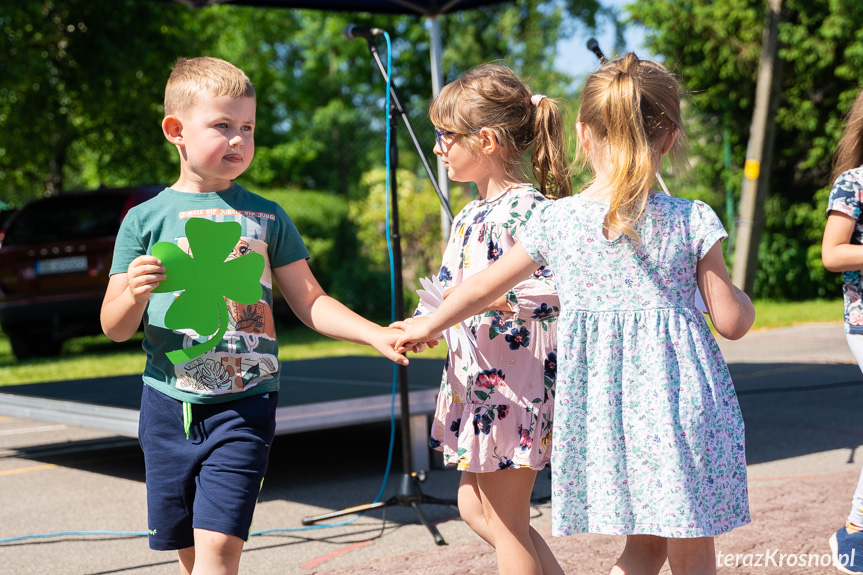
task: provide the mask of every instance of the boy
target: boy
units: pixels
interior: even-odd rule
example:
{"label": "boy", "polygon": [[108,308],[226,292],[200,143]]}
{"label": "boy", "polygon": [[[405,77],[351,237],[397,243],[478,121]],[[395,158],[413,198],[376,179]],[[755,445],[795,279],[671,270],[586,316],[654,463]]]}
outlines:
{"label": "boy", "polygon": [[[231,64],[216,58],[178,59],[166,86],[163,133],[180,153],[180,176],[176,183],[153,199],[131,209],[121,225],[101,315],[102,329],[112,340],[123,341],[134,335],[143,317],[147,357],[138,436],[145,455],[150,548],[160,550],[178,549],[181,573],[237,574],[243,545],[248,535],[274,432],[279,379],[278,353],[271,312],[273,275],[296,315],[307,325],[328,336],[371,345],[389,359],[405,365],[408,361],[392,349],[400,331],[381,327],[358,316],[325,294],[311,273],[306,261],[309,255],[293,223],[280,206],[251,193],[231,181],[243,173],[253,159],[256,95],[247,75]],[[195,217],[212,222],[238,222],[243,230],[228,259],[251,255],[263,259],[262,300],[247,305],[225,298],[228,317],[226,333],[210,351],[177,359],[176,350],[191,351],[198,340],[211,337],[189,329],[173,330],[166,327],[167,310],[182,295],[153,292],[167,277],[162,262],[151,254],[155,242],[175,243],[193,258],[214,243],[186,233],[186,223]],[[231,283],[231,276],[211,279]]]}

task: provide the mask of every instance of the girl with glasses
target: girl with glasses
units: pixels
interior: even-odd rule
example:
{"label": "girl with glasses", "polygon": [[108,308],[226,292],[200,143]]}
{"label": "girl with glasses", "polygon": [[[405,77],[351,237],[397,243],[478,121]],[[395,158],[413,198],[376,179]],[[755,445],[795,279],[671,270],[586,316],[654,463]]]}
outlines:
{"label": "girl with glasses", "polygon": [[[460,514],[473,530],[496,549],[499,572],[523,575],[564,573],[540,535],[530,525],[530,499],[536,473],[548,465],[551,453],[552,406],[556,373],[556,330],[558,299],[550,270],[537,266],[506,294],[463,322],[476,344],[449,350],[430,439],[431,447],[443,452],[444,462],[462,471],[458,497]],[[438,276],[446,290],[490,266],[514,246],[526,221],[549,199],[571,194],[562,115],[558,103],[542,95],[533,95],[525,83],[507,66],[486,64],[472,69],[443,89],[430,106],[429,116],[436,129],[434,153],[440,156],[452,182],[474,182],[479,196],[456,215]],[[526,181],[523,159],[528,155],[535,184]],[[431,313],[421,304],[414,317]]]}

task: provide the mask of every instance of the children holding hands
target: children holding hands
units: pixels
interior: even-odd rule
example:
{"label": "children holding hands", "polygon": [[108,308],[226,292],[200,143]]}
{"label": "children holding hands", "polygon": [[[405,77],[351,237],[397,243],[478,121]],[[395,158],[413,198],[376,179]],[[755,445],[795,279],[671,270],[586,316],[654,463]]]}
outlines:
{"label": "children holding hands", "polygon": [[[500,574],[563,574],[547,544],[530,525],[530,498],[537,471],[551,463],[553,535],[587,532],[627,535],[626,544],[611,573],[656,574],[667,559],[674,575],[715,573],[713,537],[749,522],[742,418],[728,369],[693,294],[699,288],[716,331],[732,340],[743,336],[753,324],[754,310],[749,298],[731,284],[720,249],[727,232],[707,204],[670,197],[651,189],[664,156],[683,159],[679,83],[662,66],[629,55],[604,64],[585,84],[576,126],[580,155],[595,177],[580,194],[572,197],[562,115],[557,101],[532,92],[509,68],[491,63],[472,69],[442,90],[429,109],[439,154],[451,180],[475,183],[479,197],[457,214],[437,279],[449,292],[434,313],[421,304],[415,316],[385,328],[363,319],[326,294],[309,270],[305,244],[284,209],[232,182],[250,165],[254,152],[256,93],[244,72],[216,58],[179,59],[166,86],[163,132],[180,154],[180,177],[157,197],[131,209],[121,225],[101,317],[104,333],[118,342],[132,337],[143,319],[147,357],[138,436],[145,455],[150,547],[178,551],[180,573],[236,574],[273,441],[279,384],[278,352],[271,312],[273,280],[302,322],[328,336],[371,345],[390,360],[407,365],[403,352],[434,345],[441,332],[459,322],[476,344],[449,351],[429,442],[462,472],[458,496],[461,517],[495,549]],[[260,258],[251,269],[260,274],[260,297],[219,295],[218,334],[213,338],[197,321],[177,328],[184,292],[153,251],[203,258],[215,243],[227,250],[228,260]],[[527,182],[520,160],[529,152],[534,185]]]}
{"label": "children holding hands", "polygon": [[[392,348],[401,330],[381,327],[356,315],[324,292],[307,266],[309,254],[292,221],[279,205],[256,195],[232,181],[244,172],[253,159],[256,98],[252,84],[243,72],[224,60],[205,57],[178,60],[166,85],[163,133],[179,152],[180,176],[176,183],[151,200],[131,209],[124,219],[118,237],[101,316],[103,330],[112,340],[123,341],[134,335],[143,318],[147,356],[138,435],[145,457],[150,548],[162,550],[178,550],[180,573],[237,574],[274,435],[279,382],[278,351],[272,317],[272,283],[274,278],[295,314],[310,327],[328,336],[374,346],[384,356],[403,365],[408,361]],[[165,263],[152,255],[154,246],[168,242],[194,258],[203,258],[216,243],[231,260],[253,256],[261,259],[259,266],[260,300],[237,302],[226,292],[227,314],[218,312],[219,338],[209,351],[188,353],[189,360],[174,363],[172,351],[189,351],[210,334],[188,329],[172,329],[179,314],[172,305],[192,295],[159,292],[159,285],[166,281]]]}
{"label": "children holding hands", "polygon": [[[542,265],[552,271],[560,299],[552,467],[552,529],[555,536],[584,532],[627,535],[626,546],[610,573],[658,573],[667,558],[674,575],[716,573],[713,537],[749,522],[743,423],[730,374],[705,319],[693,303],[697,285],[718,333],[733,340],[743,336],[754,322],[754,309],[747,295],[732,285],[721,254],[721,241],[727,235],[715,213],[705,203],[675,198],[651,189],[664,155],[683,158],[679,84],[661,65],[629,55],[606,63],[586,81],[578,116],[579,151],[596,176],[580,194],[536,206],[532,217],[520,227],[518,241],[488,268],[463,279],[433,315],[408,321],[397,350],[430,340],[455,323],[498,306],[504,293]],[[483,133],[482,123],[469,126]],[[497,379],[500,389],[510,383]]]}

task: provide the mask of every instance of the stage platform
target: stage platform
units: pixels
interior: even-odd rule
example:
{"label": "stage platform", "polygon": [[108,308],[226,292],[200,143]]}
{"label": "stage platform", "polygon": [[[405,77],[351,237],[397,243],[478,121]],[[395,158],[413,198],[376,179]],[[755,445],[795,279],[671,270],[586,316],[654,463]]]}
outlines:
{"label": "stage platform", "polygon": [[[381,357],[347,356],[282,362],[281,386],[276,417],[276,434],[285,434],[383,421],[391,418],[393,363]],[[140,374],[85,380],[61,381],[0,387],[0,415],[64,423],[110,431],[123,436],[136,437],[142,384]],[[413,463],[413,470],[429,469],[428,416],[434,412],[444,360],[411,358],[408,368],[409,402]],[[400,417],[400,402],[397,394],[394,406],[396,417]]]}

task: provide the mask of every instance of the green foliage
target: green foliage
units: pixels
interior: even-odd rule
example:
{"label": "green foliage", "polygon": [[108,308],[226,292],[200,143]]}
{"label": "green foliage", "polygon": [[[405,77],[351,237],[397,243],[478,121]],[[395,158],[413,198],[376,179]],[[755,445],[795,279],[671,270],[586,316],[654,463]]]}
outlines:
{"label": "green foliage", "polygon": [[[843,118],[860,88],[859,73],[863,60],[863,4],[855,0],[784,0],[780,26],[781,98],[777,113],[774,155],[755,285],[755,297],[786,298],[810,298],[837,294],[838,275],[826,274],[820,260],[820,240],[823,230],[831,157],[841,131]],[[648,28],[646,43],[653,52],[664,55],[665,64],[679,75],[690,94],[687,109],[695,186],[720,214],[724,214],[725,190],[730,189],[737,201],[745,161],[765,19],[765,3],[761,0],[725,0],[721,2],[701,2],[693,0],[644,0],[627,6],[634,21]],[[727,228],[734,223],[725,215]],[[731,152],[727,162],[725,147]]]}
{"label": "green foliage", "polygon": [[334,295],[341,290],[334,283],[334,274],[345,263],[342,254],[345,244],[351,241],[349,237],[351,226],[347,219],[348,205],[344,200],[332,194],[316,191],[280,189],[255,190],[262,196],[279,204],[288,214],[298,229],[311,256],[309,265],[321,285],[329,292]]}
{"label": "green foliage", "polygon": [[[385,27],[393,36],[395,80],[406,102],[407,111],[430,161],[433,140],[425,112],[430,96],[429,32],[422,17],[339,13],[220,5],[194,10],[173,2],[62,0],[8,3],[0,17],[6,51],[0,62],[0,129],[6,136],[0,146],[0,196],[17,205],[40,195],[62,193],[63,189],[173,181],[176,176],[175,155],[161,134],[163,86],[177,56],[214,55],[234,62],[250,75],[258,92],[257,156],[245,178],[256,186],[322,189],[345,195],[364,195],[359,182],[369,166],[383,163],[383,81],[363,42],[346,42],[341,32],[348,22]],[[548,5],[524,0],[441,16],[444,45],[445,80],[451,80],[466,68],[493,59],[506,59],[521,73],[530,73],[539,90],[564,95],[571,79],[551,70],[563,14],[568,13],[591,24],[599,6],[597,0],[569,0]],[[401,165],[416,172],[421,167],[415,154],[403,154]],[[409,150],[413,147],[405,130],[399,130],[399,148]]]}
{"label": "green foliage", "polygon": [[[341,287],[350,289],[341,293],[347,302],[356,309],[370,305],[369,310],[389,310],[390,294],[390,269],[387,240],[386,215],[388,196],[385,186],[386,172],[382,167],[366,173],[361,184],[369,190],[367,197],[352,202],[350,206],[350,218],[355,227],[359,261],[363,262],[360,269],[342,268],[343,274],[350,274]],[[408,170],[399,170],[396,175],[398,186],[397,202],[399,223],[400,243],[402,253],[405,312],[410,313],[417,304],[418,279],[438,272],[444,243],[440,235],[441,211],[438,199],[427,178],[420,178]],[[464,186],[453,186],[451,204],[455,213],[472,198]]]}
{"label": "green foliage", "polygon": [[[177,56],[209,55],[224,58],[241,67],[253,81],[257,91],[256,158],[240,181],[253,191],[286,195],[283,205],[296,222],[312,253],[311,265],[323,286],[357,310],[389,318],[389,273],[382,244],[384,140],[386,123],[384,82],[364,41],[347,42],[341,33],[347,23],[385,28],[393,37],[393,76],[426,159],[434,166],[433,131],[426,113],[431,94],[428,24],[424,17],[357,14],[219,5],[194,10],[175,2],[64,0],[9,3],[0,16],[6,51],[0,61],[0,129],[6,136],[0,143],[0,197],[14,204],[68,189],[158,182],[168,185],[177,178],[176,151],[165,141],[160,129],[164,85]],[[518,0],[441,16],[444,82],[452,81],[467,68],[491,60],[503,60],[528,79],[534,90],[566,99],[573,79],[552,69],[563,23],[575,18],[591,26],[600,8],[598,0],[560,0],[550,3]],[[400,121],[397,129],[401,207],[407,302],[411,306],[417,276],[434,271],[440,253],[439,208],[407,130]],[[386,57],[385,42],[378,41],[381,56]],[[322,190],[303,197],[302,189]]]}
{"label": "green foliage", "polygon": [[165,178],[169,173],[162,167],[166,145],[159,129],[161,100],[170,63],[179,55],[179,48],[197,50],[193,41],[182,39],[161,23],[179,19],[186,10],[179,5],[123,0],[107,3],[59,0],[52,2],[6,2],[0,20],[6,50],[0,61],[0,130],[5,135],[0,144],[0,196],[18,206],[28,199],[46,193],[60,193],[67,187],[94,187],[99,183],[146,183]]}

